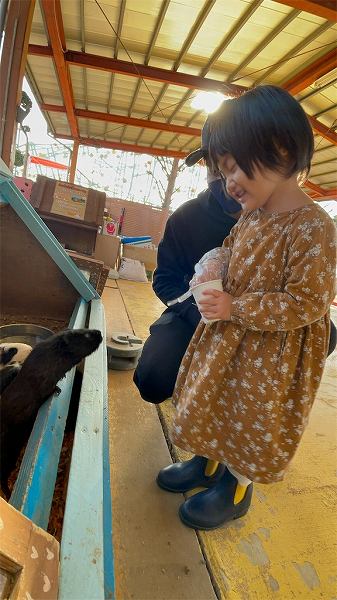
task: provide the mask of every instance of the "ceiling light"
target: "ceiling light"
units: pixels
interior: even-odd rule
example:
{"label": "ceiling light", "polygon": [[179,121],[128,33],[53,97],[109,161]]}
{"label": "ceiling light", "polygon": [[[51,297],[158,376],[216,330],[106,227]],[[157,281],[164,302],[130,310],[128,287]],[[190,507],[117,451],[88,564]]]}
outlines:
{"label": "ceiling light", "polygon": [[191,106],[196,109],[202,110],[208,114],[213,112],[217,110],[222,102],[225,100],[230,99],[230,96],[226,96],[218,92],[211,92],[201,91],[194,96],[191,102]]}

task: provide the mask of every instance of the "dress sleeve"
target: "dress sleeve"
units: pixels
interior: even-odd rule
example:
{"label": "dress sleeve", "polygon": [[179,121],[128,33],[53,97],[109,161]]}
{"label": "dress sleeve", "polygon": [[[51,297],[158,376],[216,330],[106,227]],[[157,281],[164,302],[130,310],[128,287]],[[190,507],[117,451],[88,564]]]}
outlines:
{"label": "dress sleeve", "polygon": [[222,248],[229,249],[231,255],[233,246],[236,236],[237,236],[244,218],[242,215],[237,222],[232,228],[230,232],[224,240],[222,244]]}
{"label": "dress sleeve", "polygon": [[305,232],[297,231],[289,250],[288,260],[285,269],[286,281],[283,292],[257,292],[244,294],[237,298],[233,298],[231,320],[244,326],[249,329],[265,331],[290,330],[306,326],[316,321],[327,313],[336,292],[336,230],[334,222],[326,216],[323,228],[312,229],[310,235],[305,235]]}

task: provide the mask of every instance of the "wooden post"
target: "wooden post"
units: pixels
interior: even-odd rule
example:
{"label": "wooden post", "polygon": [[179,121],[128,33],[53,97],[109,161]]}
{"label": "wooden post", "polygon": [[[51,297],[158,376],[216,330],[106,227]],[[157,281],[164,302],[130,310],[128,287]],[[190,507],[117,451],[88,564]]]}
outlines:
{"label": "wooden post", "polygon": [[0,153],[2,158],[7,165],[11,168],[11,154],[13,141],[16,136],[16,112],[21,100],[22,85],[28,49],[28,45],[35,5],[35,0],[11,0],[8,7],[3,48],[0,67],[0,78],[2,90],[0,101]]}
{"label": "wooden post", "polygon": [[74,142],[70,160],[70,165],[68,181],[71,183],[74,183],[75,175],[76,171],[78,154],[79,146],[79,141],[75,139]]}

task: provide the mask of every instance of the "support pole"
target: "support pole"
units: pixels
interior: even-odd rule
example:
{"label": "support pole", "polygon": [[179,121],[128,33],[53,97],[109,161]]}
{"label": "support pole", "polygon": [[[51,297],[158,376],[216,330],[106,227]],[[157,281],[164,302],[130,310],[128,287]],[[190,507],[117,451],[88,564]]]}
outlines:
{"label": "support pole", "polygon": [[0,68],[1,94],[0,99],[0,154],[5,163],[11,168],[11,158],[13,141],[16,137],[16,127],[17,129],[16,116],[17,108],[20,103],[23,79],[26,63],[28,49],[28,45],[35,5],[35,0],[10,0],[8,5],[3,47]]}
{"label": "support pole", "polygon": [[78,140],[74,140],[73,148],[72,150],[70,162],[69,177],[69,181],[70,183],[74,183],[75,175],[76,171],[78,154],[79,146],[80,145]]}

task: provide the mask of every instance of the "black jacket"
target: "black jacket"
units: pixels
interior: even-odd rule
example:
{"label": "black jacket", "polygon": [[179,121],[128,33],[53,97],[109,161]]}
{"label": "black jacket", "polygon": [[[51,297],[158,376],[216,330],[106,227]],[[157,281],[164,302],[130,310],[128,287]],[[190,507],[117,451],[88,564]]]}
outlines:
{"label": "black jacket", "polygon": [[[217,199],[207,190],[200,193],[195,199],[188,201],[176,210],[170,217],[167,222],[163,238],[159,244],[158,249],[157,268],[154,273],[153,288],[157,296],[165,303],[180,296],[188,290],[189,284],[194,272],[194,266],[205,253],[213,248],[221,246],[224,239],[228,235],[236,220],[224,211]],[[200,319],[200,314],[192,297],[173,306],[168,310],[172,310],[188,321],[195,327]]]}

